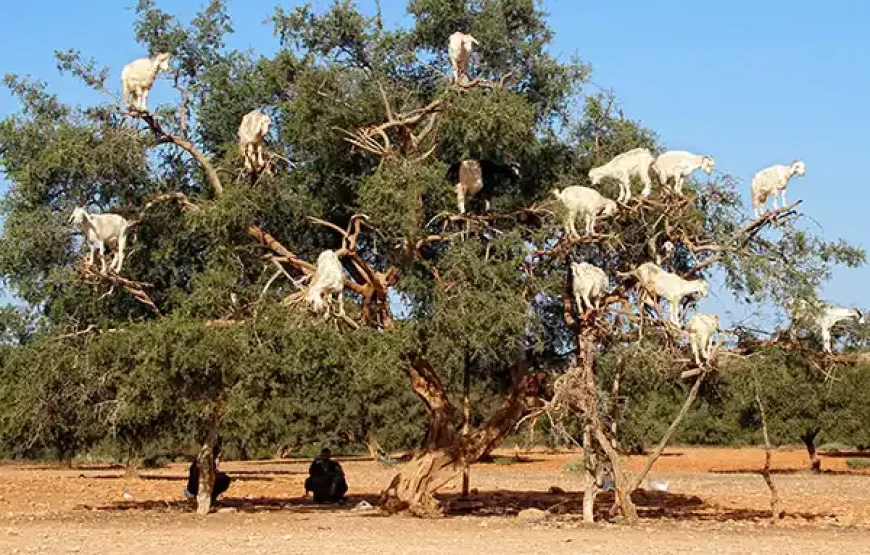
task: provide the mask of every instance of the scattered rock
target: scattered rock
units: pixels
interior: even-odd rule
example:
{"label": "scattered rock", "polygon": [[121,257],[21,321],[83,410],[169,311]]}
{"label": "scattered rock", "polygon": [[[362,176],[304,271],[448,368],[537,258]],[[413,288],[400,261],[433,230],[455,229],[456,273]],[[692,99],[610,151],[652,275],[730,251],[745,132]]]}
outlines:
{"label": "scattered rock", "polygon": [[216,511],[219,513],[234,513],[238,511],[235,507],[222,507],[224,508],[220,508]]}
{"label": "scattered rock", "polygon": [[550,494],[562,495],[566,493],[565,490],[557,486],[552,486],[548,489]]}
{"label": "scattered rock", "polygon": [[538,522],[546,519],[549,514],[545,511],[534,508],[530,508],[520,511],[517,515],[517,519],[524,522]]}

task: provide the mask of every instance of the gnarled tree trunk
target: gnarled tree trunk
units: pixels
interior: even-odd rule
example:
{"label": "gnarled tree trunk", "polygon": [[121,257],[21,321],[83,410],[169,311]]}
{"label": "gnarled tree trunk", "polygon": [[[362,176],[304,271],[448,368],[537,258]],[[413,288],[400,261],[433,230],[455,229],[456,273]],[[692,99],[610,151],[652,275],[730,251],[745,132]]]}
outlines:
{"label": "gnarled tree trunk", "polygon": [[223,410],[223,402],[219,402],[212,419],[204,441],[197,455],[197,464],[199,472],[199,483],[197,495],[197,514],[206,515],[210,512],[216,475],[216,464],[214,454],[218,438],[219,427],[222,420]]}
{"label": "gnarled tree trunk", "polygon": [[439,472],[448,468],[454,469],[477,461],[497,447],[526,411],[530,400],[537,397],[542,379],[541,375],[530,375],[518,367],[514,369],[514,383],[511,393],[502,406],[481,427],[466,434],[459,433],[455,427],[454,410],[447,396],[446,390],[438,375],[424,357],[418,355],[411,358],[406,369],[413,389],[426,406],[429,426],[425,448],[403,467],[382,495],[384,507],[391,511],[407,510],[418,516],[433,516],[441,514],[441,509],[433,495],[443,484],[435,481]]}

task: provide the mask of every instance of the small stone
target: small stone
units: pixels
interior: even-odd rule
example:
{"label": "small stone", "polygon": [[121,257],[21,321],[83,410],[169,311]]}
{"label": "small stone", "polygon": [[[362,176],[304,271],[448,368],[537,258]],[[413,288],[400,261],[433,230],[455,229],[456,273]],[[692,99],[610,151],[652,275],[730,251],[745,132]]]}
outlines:
{"label": "small stone", "polygon": [[565,490],[557,486],[552,486],[548,489],[550,494],[562,495],[566,493]]}
{"label": "small stone", "polygon": [[217,510],[218,513],[233,513],[237,512],[237,509],[233,507],[224,507]]}
{"label": "small stone", "polygon": [[521,521],[528,522],[538,522],[546,519],[548,514],[547,512],[539,509],[534,508],[530,508],[520,511],[517,515],[517,519]]}

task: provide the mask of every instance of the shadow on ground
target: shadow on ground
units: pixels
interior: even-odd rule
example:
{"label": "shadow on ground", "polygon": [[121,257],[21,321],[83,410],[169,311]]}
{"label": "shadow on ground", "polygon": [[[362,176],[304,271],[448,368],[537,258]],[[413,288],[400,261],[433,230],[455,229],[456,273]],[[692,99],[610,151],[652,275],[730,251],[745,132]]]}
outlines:
{"label": "shadow on ground", "polygon": [[[580,517],[582,513],[583,493],[557,493],[497,490],[472,494],[465,498],[457,494],[437,496],[448,516],[513,516],[525,509],[540,509],[556,515]],[[646,519],[664,518],[691,521],[726,522],[730,521],[755,522],[769,521],[770,511],[749,509],[726,509],[707,504],[698,496],[656,491],[638,490],[632,497],[637,506],[639,517]],[[283,511],[294,513],[350,513],[361,500],[376,506],[378,495],[352,495],[342,504],[315,504],[311,500],[298,497],[269,497],[247,498],[221,497],[215,508],[218,512],[253,513]],[[175,512],[194,512],[195,504],[185,500],[170,501],[126,501],[100,506],[81,506],[82,509],[111,512],[142,511]],[[613,492],[603,492],[596,499],[596,519],[606,519],[614,500]],[[787,513],[787,517],[812,521],[829,518],[829,513]],[[380,511],[372,513],[360,513],[368,516],[385,516]]]}

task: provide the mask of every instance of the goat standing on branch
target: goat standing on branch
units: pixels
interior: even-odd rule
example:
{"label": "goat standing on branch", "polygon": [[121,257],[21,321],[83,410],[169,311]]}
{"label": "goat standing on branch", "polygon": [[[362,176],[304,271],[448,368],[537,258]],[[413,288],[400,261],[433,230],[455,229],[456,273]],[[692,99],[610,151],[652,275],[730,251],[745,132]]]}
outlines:
{"label": "goat standing on branch", "polygon": [[699,155],[684,151],[668,151],[658,157],[653,164],[653,168],[658,176],[661,184],[666,186],[671,179],[674,183],[674,191],[678,194],[682,194],[682,187],[686,178],[699,168],[709,176],[715,168],[715,161],[710,155]]}
{"label": "goat standing on branch", "polygon": [[614,201],[603,196],[595,190],[586,187],[576,186],[565,187],[561,192],[557,188],[551,191],[552,195],[561,201],[568,211],[564,224],[566,233],[572,238],[576,239],[580,237],[575,228],[575,220],[579,215],[583,215],[585,219],[585,233],[594,234],[594,226],[597,217],[609,217],[617,213],[618,207]]}
{"label": "goat standing on branch", "polygon": [[603,270],[589,263],[571,263],[572,283],[576,306],[578,313],[582,313],[586,309],[598,309],[600,306],[600,301],[607,293],[609,282],[607,275]]}
{"label": "goat standing on branch", "polygon": [[777,193],[781,194],[783,207],[787,206],[786,201],[786,189],[791,178],[795,176],[804,176],[806,171],[805,163],[799,159],[788,165],[775,165],[762,170],[755,174],[751,183],[751,196],[752,204],[756,217],[760,217],[764,211],[765,205],[768,197],[773,195],[773,209],[777,210]]}
{"label": "goat standing on branch", "polygon": [[149,93],[159,73],[169,71],[171,57],[169,53],[159,53],[153,58],[141,58],[127,64],[123,69],[121,74],[122,86],[122,97],[129,107],[140,112],[147,112],[147,102]]}
{"label": "goat standing on branch", "polygon": [[848,308],[817,305],[812,310],[806,301],[800,299],[788,305],[792,312],[793,323],[800,322],[805,322],[818,328],[820,332],[823,345],[823,350],[827,353],[832,353],[832,329],[840,323],[850,320],[855,320],[859,325],[866,323],[862,312],[856,308]]}
{"label": "goat standing on branch", "polygon": [[82,227],[83,236],[90,246],[90,254],[88,260],[88,267],[93,265],[96,252],[99,251],[101,262],[101,273],[106,274],[105,250],[108,245],[116,251],[110,268],[117,274],[121,273],[127,237],[127,233],[130,223],[121,216],[114,214],[90,214],[82,207],[77,207],[73,211],[68,222]]}
{"label": "goat standing on branch", "polygon": [[345,313],[343,305],[344,273],[343,267],[337,253],[331,249],[321,252],[317,260],[316,269],[312,277],[311,282],[306,293],[306,299],[314,312],[319,312],[327,308],[324,314],[324,318],[328,318],[333,295],[337,295],[339,304],[339,315],[344,317]]}
{"label": "goat standing on branch", "polygon": [[468,78],[468,64],[472,51],[472,45],[479,45],[479,43],[472,35],[461,32],[456,32],[450,35],[448,53],[452,70],[453,84],[462,85],[462,77]]}
{"label": "goat standing on branch", "polygon": [[642,198],[650,195],[652,182],[649,173],[654,160],[653,156],[647,148],[636,148],[616,156],[606,164],[591,169],[588,174],[592,185],[599,185],[603,179],[608,177],[617,180],[620,186],[620,192],[617,202],[626,203],[631,197],[631,176],[637,176],[644,184],[644,188],[641,193]]}
{"label": "goat standing on branch", "polygon": [[696,313],[688,322],[686,329],[689,335],[692,352],[697,365],[701,367],[702,361],[707,362],[711,357],[714,338],[715,333],[720,329],[720,321],[718,316],[705,313]]}
{"label": "goat standing on branch", "polygon": [[653,299],[657,301],[660,297],[666,299],[670,306],[670,322],[676,326],[680,327],[680,305],[683,298],[689,295],[698,294],[702,297],[708,296],[708,286],[706,280],[684,280],[680,276],[665,271],[653,263],[649,262],[641,265],[630,274],[638,278],[642,290],[641,295],[644,305],[650,306]]}
{"label": "goat standing on branch", "polygon": [[244,158],[245,169],[249,172],[254,173],[261,171],[265,164],[263,153],[263,144],[265,135],[269,132],[271,121],[270,117],[258,110],[253,110],[245,115],[241,122],[238,133],[239,143],[238,141],[239,148]]}
{"label": "goat standing on branch", "polygon": [[507,165],[485,160],[473,160],[469,159],[452,164],[446,174],[447,181],[455,185],[459,213],[466,214],[466,203],[473,197],[477,197],[485,202],[485,210],[489,212],[491,199],[499,187],[520,177],[519,165],[512,163]]}

